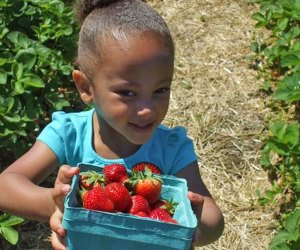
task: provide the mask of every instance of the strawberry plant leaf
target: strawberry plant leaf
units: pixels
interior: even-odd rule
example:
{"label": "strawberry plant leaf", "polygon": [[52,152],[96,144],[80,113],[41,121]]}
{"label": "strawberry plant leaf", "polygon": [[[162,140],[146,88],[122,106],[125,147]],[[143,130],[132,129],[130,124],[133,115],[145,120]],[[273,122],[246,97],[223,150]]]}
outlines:
{"label": "strawberry plant leaf", "polygon": [[30,69],[33,67],[36,62],[36,53],[34,49],[32,48],[29,48],[25,49],[20,49],[17,53],[15,57],[15,59],[18,63],[22,63],[25,68]]}
{"label": "strawberry plant leaf", "polygon": [[299,234],[299,229],[298,225],[300,221],[300,209],[297,209],[287,218],[286,223],[286,227],[287,231],[291,233],[296,233],[297,235],[297,231]]}
{"label": "strawberry plant leaf", "polygon": [[285,144],[271,138],[267,143],[268,143],[268,145],[273,152],[283,155],[287,155],[289,152],[289,147]]}
{"label": "strawberry plant leaf", "polygon": [[0,69],[0,84],[6,84],[7,80],[7,75],[6,71],[5,71],[2,69]]}
{"label": "strawberry plant leaf", "polygon": [[279,145],[284,143],[286,146],[282,145],[279,147],[283,149],[287,147],[287,145],[286,144],[290,144],[295,145],[299,143],[299,136],[300,124],[295,123],[293,124],[287,124],[278,120],[271,125],[270,130],[272,132],[273,136],[277,138],[278,140],[274,139],[276,138],[271,139],[271,143],[272,142]]}
{"label": "strawberry plant leaf", "polygon": [[45,85],[41,78],[38,75],[30,73],[26,73],[26,75],[25,73],[22,79],[23,84],[24,82],[24,87],[27,88],[25,87],[31,86],[37,88],[43,88]]}
{"label": "strawberry plant leaf", "polygon": [[20,80],[23,74],[23,70],[24,68],[22,63],[13,63],[12,66],[12,73],[13,77],[14,77],[18,80]]}
{"label": "strawberry plant leaf", "polygon": [[17,31],[13,31],[13,32],[8,33],[7,38],[9,40],[14,44],[15,48],[28,48],[33,42],[33,40],[29,39],[27,35],[23,33]]}
{"label": "strawberry plant leaf", "polygon": [[18,241],[19,236],[17,230],[12,227],[20,224],[24,222],[24,219],[20,217],[7,214],[8,213],[2,213],[4,214],[0,214],[0,233],[4,238],[5,239],[12,244],[15,245]]}
{"label": "strawberry plant leaf", "polygon": [[291,53],[288,53],[282,57],[280,63],[282,67],[290,67],[295,66],[300,64],[300,51],[294,52],[296,51],[291,51]]}
{"label": "strawberry plant leaf", "polygon": [[289,18],[285,17],[278,19],[277,24],[278,29],[282,31],[285,30],[289,22]]}
{"label": "strawberry plant leaf", "polygon": [[3,226],[7,227],[10,226],[14,226],[20,224],[24,222],[24,219],[20,217],[11,215],[7,215],[6,219],[0,222],[0,225]]}
{"label": "strawberry plant leaf", "polygon": [[271,242],[269,250],[291,250],[289,246],[288,246],[286,242],[274,242],[276,243]]}
{"label": "strawberry plant leaf", "polygon": [[280,248],[283,249],[290,249],[288,246],[287,242],[291,241],[295,241],[298,240],[299,234],[300,233],[296,231],[292,232],[289,232],[285,230],[283,230],[276,234],[272,240],[270,245],[270,249],[280,249],[278,248],[273,248],[274,246],[278,246],[278,245],[282,247],[286,245],[287,248]]}
{"label": "strawberry plant leaf", "polygon": [[19,236],[17,231],[14,228],[10,227],[0,227],[0,232],[5,239],[10,243],[15,246],[18,241]]}
{"label": "strawberry plant leaf", "polygon": [[18,114],[14,114],[11,116],[4,116],[4,119],[8,121],[9,122],[13,123],[17,123],[20,122],[21,119],[19,115]]}
{"label": "strawberry plant leaf", "polygon": [[255,20],[259,22],[267,22],[267,20],[263,14],[259,12],[254,13],[252,16],[251,16],[253,20]]}
{"label": "strawberry plant leaf", "polygon": [[297,123],[288,125],[286,132],[283,137],[282,140],[284,143],[293,145],[293,146],[299,143],[299,134],[300,124],[295,124]]}

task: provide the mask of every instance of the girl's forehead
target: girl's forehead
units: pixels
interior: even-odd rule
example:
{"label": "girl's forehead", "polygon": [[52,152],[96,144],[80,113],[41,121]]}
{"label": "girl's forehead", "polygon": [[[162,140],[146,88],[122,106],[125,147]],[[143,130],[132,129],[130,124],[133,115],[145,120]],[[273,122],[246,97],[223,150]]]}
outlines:
{"label": "girl's forehead", "polygon": [[122,39],[109,38],[105,40],[101,47],[102,49],[102,53],[103,59],[109,57],[113,55],[119,54],[119,56],[134,56],[142,58],[142,57],[153,56],[154,54],[168,56],[170,60],[173,56],[173,52],[171,47],[170,49],[168,46],[160,36],[156,35],[146,35],[140,34],[138,35],[133,35],[125,37]]}
{"label": "girl's forehead", "polygon": [[108,36],[99,38],[97,51],[86,59],[86,63],[90,65],[89,70],[93,76],[99,71],[112,72],[125,72],[132,71],[132,74],[136,74],[136,70],[142,71],[149,70],[155,73],[152,70],[165,65],[168,67],[168,72],[173,70],[174,60],[174,54],[163,38],[158,35],[148,34],[136,34],[119,38]]}
{"label": "girl's forehead", "polygon": [[161,40],[151,36],[149,37],[134,36],[124,41],[119,41],[114,39],[106,40],[102,47],[102,56],[100,65],[94,64],[93,68],[94,76],[97,79],[101,78],[114,79],[127,79],[128,81],[139,82],[146,82],[145,77],[148,81],[157,82],[166,81],[166,79],[172,79],[174,66],[173,53]]}

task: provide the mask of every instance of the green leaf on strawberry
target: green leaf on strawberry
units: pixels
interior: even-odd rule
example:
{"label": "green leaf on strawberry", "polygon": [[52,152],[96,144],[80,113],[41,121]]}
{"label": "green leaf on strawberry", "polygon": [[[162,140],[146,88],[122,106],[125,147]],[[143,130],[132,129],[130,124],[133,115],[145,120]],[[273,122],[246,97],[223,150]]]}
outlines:
{"label": "green leaf on strawberry", "polygon": [[78,175],[80,175],[79,183],[80,189],[86,190],[90,190],[96,185],[98,185],[103,186],[104,180],[103,175],[95,171],[94,171],[88,170],[90,171],[82,172]]}

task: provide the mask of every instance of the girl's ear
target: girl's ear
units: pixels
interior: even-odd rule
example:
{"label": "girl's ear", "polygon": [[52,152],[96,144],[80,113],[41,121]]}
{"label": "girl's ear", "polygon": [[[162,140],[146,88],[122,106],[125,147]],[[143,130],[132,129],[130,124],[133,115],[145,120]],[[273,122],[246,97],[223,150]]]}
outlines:
{"label": "girl's ear", "polygon": [[82,72],[78,70],[74,70],[72,74],[74,80],[77,88],[80,94],[80,96],[83,102],[87,104],[92,102],[93,100],[92,88],[91,84],[86,75]]}

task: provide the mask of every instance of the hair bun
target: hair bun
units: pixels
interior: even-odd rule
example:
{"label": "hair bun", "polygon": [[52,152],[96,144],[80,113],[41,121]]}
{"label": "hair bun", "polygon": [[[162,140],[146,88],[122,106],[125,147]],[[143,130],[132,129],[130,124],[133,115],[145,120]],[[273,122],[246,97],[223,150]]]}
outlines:
{"label": "hair bun", "polygon": [[[98,8],[102,8],[116,2],[123,1],[121,0],[77,0],[75,4],[75,15],[76,19],[79,24],[82,24],[84,20],[94,9]],[[136,0],[138,1],[147,2],[147,0]]]}
{"label": "hair bun", "polygon": [[77,0],[76,4],[75,5],[76,20],[81,24],[84,20],[93,10],[97,8],[101,8],[106,6],[112,3],[120,1],[121,0]]}
{"label": "hair bun", "polygon": [[120,1],[118,0],[92,0],[92,6],[95,8],[100,8],[112,3],[115,2]]}

